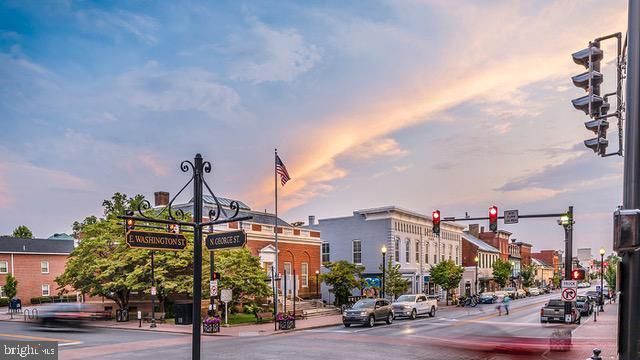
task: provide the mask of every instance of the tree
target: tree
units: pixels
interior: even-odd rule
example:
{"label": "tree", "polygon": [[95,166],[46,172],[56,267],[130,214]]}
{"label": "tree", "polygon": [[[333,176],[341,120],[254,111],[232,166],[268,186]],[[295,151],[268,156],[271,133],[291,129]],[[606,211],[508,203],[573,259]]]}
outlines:
{"label": "tree", "polygon": [[116,192],[111,198],[111,200],[103,200],[102,204],[104,211],[104,215],[106,219],[116,219],[118,215],[123,215],[125,211],[130,209],[133,210],[137,209],[139,204],[144,200],[144,196],[140,194],[137,195],[132,198],[128,198],[126,194]]}
{"label": "tree", "polygon": [[495,280],[502,289],[506,285],[509,278],[511,274],[512,268],[511,263],[505,260],[499,259],[494,262],[493,267],[493,274],[494,282]]}
{"label": "tree", "polygon": [[20,225],[13,231],[12,236],[18,238],[27,239],[31,239],[33,238],[33,234],[31,230],[26,226],[24,225]]}
{"label": "tree", "polygon": [[[253,256],[248,248],[244,248],[239,249],[216,251],[215,256],[215,271],[220,272],[219,289],[232,289],[232,304],[249,303],[260,297],[265,297],[269,295],[271,290],[267,281],[267,274],[261,266],[259,257]],[[203,270],[203,274],[206,274],[204,284],[206,284],[206,290],[202,292],[209,294],[209,272],[207,264]]]}
{"label": "tree", "polygon": [[81,230],[86,226],[91,225],[97,223],[98,220],[96,216],[90,215],[92,216],[85,217],[85,218],[82,222],[76,221],[72,224],[73,236],[74,238],[79,239],[81,234]]}
{"label": "tree", "polygon": [[532,286],[534,282],[536,272],[536,268],[533,264],[528,266],[524,266],[520,274],[522,278],[522,282],[523,286],[528,288]]}
{"label": "tree", "polygon": [[296,221],[291,223],[291,225],[294,227],[300,227],[304,225],[305,223],[302,221]]}
{"label": "tree", "polygon": [[612,254],[607,257],[606,261],[608,264],[604,272],[604,276],[603,277],[609,287],[609,291],[613,292],[617,291],[616,287],[617,279],[617,268],[621,258],[616,255]]}
{"label": "tree", "polygon": [[11,274],[8,274],[6,278],[6,282],[3,288],[4,291],[7,298],[12,299],[17,295],[17,288],[18,282],[15,277]]}
{"label": "tree", "polygon": [[561,278],[559,274],[558,273],[554,273],[552,280],[552,281],[554,288],[559,288],[561,283]]}
{"label": "tree", "polygon": [[454,260],[448,260],[440,262],[436,265],[431,267],[430,276],[434,283],[446,290],[446,303],[449,304],[449,301],[451,289],[458,287],[462,278],[464,272],[464,268],[455,264]]}
{"label": "tree", "polygon": [[[403,277],[399,270],[400,268],[400,264],[394,264],[391,258],[389,258],[387,263],[385,275],[385,293],[390,294],[395,298],[400,295],[407,291],[409,285],[409,281]],[[380,271],[382,271],[382,265],[380,265]]]}
{"label": "tree", "polygon": [[327,263],[326,266],[329,269],[328,273],[320,275],[321,280],[331,287],[330,292],[334,293],[337,305],[346,304],[353,288],[362,289],[364,285],[364,281],[361,275],[364,270],[363,266],[354,264],[344,260],[340,260],[341,261]]}

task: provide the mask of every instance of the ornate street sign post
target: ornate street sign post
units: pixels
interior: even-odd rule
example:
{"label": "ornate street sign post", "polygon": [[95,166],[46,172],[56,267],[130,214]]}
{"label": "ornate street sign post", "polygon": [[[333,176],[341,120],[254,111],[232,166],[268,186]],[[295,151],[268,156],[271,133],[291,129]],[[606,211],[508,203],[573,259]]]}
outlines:
{"label": "ornate street sign post", "polygon": [[[211,172],[211,163],[203,160],[201,154],[196,154],[194,161],[183,161],[180,166],[181,172],[193,172],[190,179],[162,210],[154,214],[144,213],[151,209],[151,204],[146,200],[142,201],[138,206],[136,215],[132,210],[117,218],[125,219],[127,226],[127,243],[132,247],[138,247],[161,250],[178,250],[186,248],[186,239],[181,234],[135,231],[133,227],[157,228],[157,226],[146,225],[143,223],[161,224],[177,227],[186,231],[194,233],[193,294],[192,353],[192,360],[199,360],[201,347],[201,312],[202,290],[201,282],[202,276],[202,240],[203,229],[215,225],[252,219],[252,216],[238,216],[240,208],[239,204],[234,201],[230,203],[229,208],[232,213],[230,216],[222,206],[205,180],[203,174]],[[193,219],[188,219],[181,209],[175,210],[171,208],[174,201],[185,189],[190,183],[193,183]],[[203,184],[216,202],[216,208],[209,211],[208,216],[208,221],[203,221]],[[154,215],[159,217],[166,211],[166,220],[150,216]],[[136,222],[142,222],[142,225],[132,225]]]}

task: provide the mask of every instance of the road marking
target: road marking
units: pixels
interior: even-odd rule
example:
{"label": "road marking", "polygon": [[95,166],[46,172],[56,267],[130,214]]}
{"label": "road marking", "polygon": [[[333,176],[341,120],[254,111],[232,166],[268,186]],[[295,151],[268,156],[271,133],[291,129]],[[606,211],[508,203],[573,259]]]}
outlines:
{"label": "road marking", "polygon": [[0,337],[5,337],[23,339],[33,340],[40,341],[54,341],[62,343],[81,343],[81,342],[77,340],[59,339],[55,338],[39,337],[23,335],[0,333]]}
{"label": "road marking", "polygon": [[57,345],[60,347],[76,345],[84,344],[83,343],[82,341],[78,341],[76,342],[64,343]]}

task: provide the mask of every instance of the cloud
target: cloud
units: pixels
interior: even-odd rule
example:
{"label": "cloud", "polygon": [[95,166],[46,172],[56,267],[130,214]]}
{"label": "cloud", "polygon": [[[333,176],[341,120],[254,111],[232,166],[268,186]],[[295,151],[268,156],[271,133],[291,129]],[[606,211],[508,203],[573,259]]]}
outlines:
{"label": "cloud", "polygon": [[345,155],[345,157],[351,160],[359,161],[382,157],[400,157],[408,155],[409,151],[402,149],[395,139],[389,138],[384,138],[380,139],[373,139],[352,148]]}
{"label": "cloud", "polygon": [[161,163],[156,157],[150,154],[142,154],[137,156],[138,162],[149,169],[157,176],[167,176],[169,172],[166,166]]}
{"label": "cloud", "polygon": [[158,41],[157,37],[153,34],[158,30],[159,25],[156,19],[146,15],[142,15],[127,11],[119,10],[109,12],[97,9],[92,9],[88,10],[79,10],[74,13],[77,20],[82,24],[86,26],[88,31],[98,31],[111,36],[121,33],[132,35],[137,39],[148,45],[155,45]]}
{"label": "cloud", "polygon": [[312,44],[306,43],[303,37],[294,29],[277,30],[252,17],[250,21],[250,30],[247,37],[233,36],[231,40],[232,45],[226,50],[237,54],[252,53],[247,59],[239,60],[232,74],[233,79],[249,81],[255,84],[266,82],[290,81],[313,68],[321,57],[319,48]]}

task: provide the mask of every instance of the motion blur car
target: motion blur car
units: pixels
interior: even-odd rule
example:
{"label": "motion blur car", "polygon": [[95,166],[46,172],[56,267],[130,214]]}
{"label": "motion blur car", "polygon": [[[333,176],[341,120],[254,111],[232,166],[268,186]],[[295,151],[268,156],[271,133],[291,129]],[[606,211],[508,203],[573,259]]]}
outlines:
{"label": "motion blur car", "polygon": [[484,304],[492,304],[496,302],[497,301],[497,297],[495,293],[491,292],[484,292],[479,295],[479,303]]}
{"label": "motion blur car", "polygon": [[[551,299],[540,311],[540,323],[556,322],[565,323],[565,306],[564,302],[560,299]],[[570,316],[571,323],[580,324],[581,322],[581,315],[579,310],[577,307],[575,302],[571,302],[571,309],[569,314]]]}
{"label": "motion blur car", "polygon": [[515,298],[517,299],[521,298],[525,298],[527,295],[526,291],[522,289],[517,289],[516,292]]}
{"label": "motion blur car", "polygon": [[548,286],[542,286],[539,288],[541,293],[548,294],[551,292],[551,288]]}
{"label": "motion blur car", "polygon": [[44,327],[83,327],[91,320],[97,318],[98,312],[95,306],[78,303],[56,303],[42,306],[38,308],[36,323],[37,324]]}
{"label": "motion blur car", "polygon": [[540,295],[540,290],[536,287],[532,287],[528,289],[528,294],[531,296],[536,296]]}
{"label": "motion blur car", "polygon": [[406,295],[401,295],[392,305],[394,317],[404,316],[413,320],[419,315],[427,314],[431,317],[434,317],[437,309],[437,301],[433,299],[428,299],[424,294],[410,294]]}
{"label": "motion blur car", "polygon": [[377,321],[384,321],[388,324],[393,323],[394,315],[391,304],[388,300],[382,299],[366,298],[358,301],[350,308],[345,310],[342,316],[342,320],[345,327],[349,327],[353,324],[366,325],[364,326],[373,327]]}
{"label": "motion blur car", "polygon": [[591,287],[591,284],[588,282],[582,282],[578,284],[578,288],[587,288]]}
{"label": "motion blur car", "polygon": [[514,287],[506,287],[502,290],[505,292],[513,299],[516,299],[517,297],[517,289]]}
{"label": "motion blur car", "polygon": [[588,316],[592,314],[594,304],[593,299],[587,296],[577,296],[576,299],[576,305],[582,315]]}

